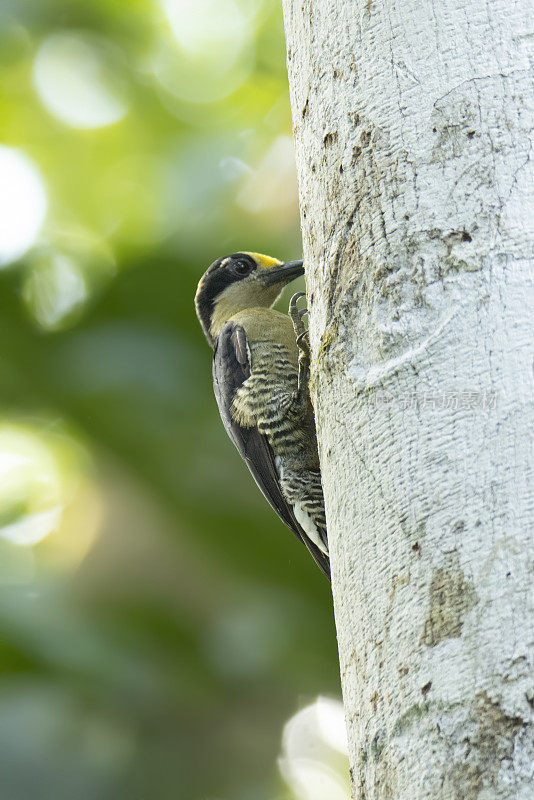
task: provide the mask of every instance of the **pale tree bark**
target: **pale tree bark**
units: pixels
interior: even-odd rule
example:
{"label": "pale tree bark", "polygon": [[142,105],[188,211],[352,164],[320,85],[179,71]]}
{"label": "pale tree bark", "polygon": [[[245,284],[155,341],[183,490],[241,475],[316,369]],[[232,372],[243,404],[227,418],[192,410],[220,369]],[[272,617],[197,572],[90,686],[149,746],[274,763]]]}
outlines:
{"label": "pale tree bark", "polygon": [[533,179],[532,158],[534,33],[529,0],[284,0],[289,75],[296,147],[313,362],[312,393],[316,411],[333,576],[332,582],[355,798],[370,800],[532,800],[534,796],[534,362]]}

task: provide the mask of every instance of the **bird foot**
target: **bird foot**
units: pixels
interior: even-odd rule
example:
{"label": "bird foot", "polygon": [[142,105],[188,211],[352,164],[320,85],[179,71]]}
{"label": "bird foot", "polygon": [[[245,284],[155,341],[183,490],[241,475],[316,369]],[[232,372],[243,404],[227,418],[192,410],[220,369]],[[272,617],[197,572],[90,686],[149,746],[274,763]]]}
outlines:
{"label": "bird foot", "polygon": [[309,359],[310,352],[308,332],[303,323],[303,316],[308,312],[307,308],[301,309],[298,308],[298,302],[305,294],[300,292],[293,295],[290,300],[289,307],[289,312],[293,325],[295,333],[297,346],[301,352],[301,356]]}

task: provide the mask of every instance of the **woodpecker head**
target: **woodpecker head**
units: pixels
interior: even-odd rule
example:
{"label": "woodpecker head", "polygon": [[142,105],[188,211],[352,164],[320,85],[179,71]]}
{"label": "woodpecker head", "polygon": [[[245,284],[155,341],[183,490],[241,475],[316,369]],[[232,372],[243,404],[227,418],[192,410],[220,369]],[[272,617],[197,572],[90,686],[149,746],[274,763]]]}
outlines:
{"label": "woodpecker head", "polygon": [[284,286],[292,280],[304,273],[303,262],[299,260],[284,263],[265,255],[247,252],[241,252],[222,257],[213,262],[200,280],[195,298],[196,313],[211,347],[223,326],[234,314],[246,309],[260,306],[269,307],[274,303]]}

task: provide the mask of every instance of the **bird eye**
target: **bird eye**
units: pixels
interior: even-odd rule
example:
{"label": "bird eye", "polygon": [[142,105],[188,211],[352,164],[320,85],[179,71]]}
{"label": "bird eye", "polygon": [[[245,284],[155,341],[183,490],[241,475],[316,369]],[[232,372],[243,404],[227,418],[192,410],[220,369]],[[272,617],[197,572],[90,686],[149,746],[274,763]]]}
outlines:
{"label": "bird eye", "polygon": [[235,260],[232,265],[232,268],[235,273],[241,276],[247,275],[253,270],[253,266],[249,262],[242,260]]}

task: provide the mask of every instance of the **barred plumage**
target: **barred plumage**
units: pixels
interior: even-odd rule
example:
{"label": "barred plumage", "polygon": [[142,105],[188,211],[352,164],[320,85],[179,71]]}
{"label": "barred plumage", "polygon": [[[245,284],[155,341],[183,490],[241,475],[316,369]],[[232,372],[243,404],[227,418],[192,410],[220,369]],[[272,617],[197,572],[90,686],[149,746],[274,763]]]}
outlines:
{"label": "barred plumage", "polygon": [[297,518],[304,529],[323,553],[328,555],[324,503],[315,438],[313,413],[310,406],[295,412],[298,384],[298,372],[286,347],[275,342],[250,343],[251,374],[237,391],[232,404],[231,413],[236,422],[246,428],[256,426],[260,432],[265,435],[272,449],[283,495],[293,507],[298,507]]}

